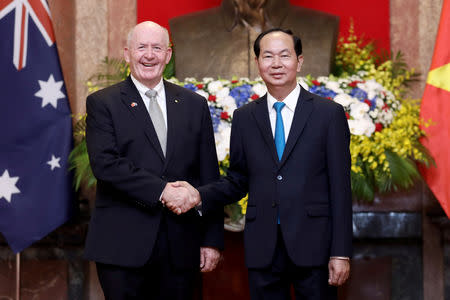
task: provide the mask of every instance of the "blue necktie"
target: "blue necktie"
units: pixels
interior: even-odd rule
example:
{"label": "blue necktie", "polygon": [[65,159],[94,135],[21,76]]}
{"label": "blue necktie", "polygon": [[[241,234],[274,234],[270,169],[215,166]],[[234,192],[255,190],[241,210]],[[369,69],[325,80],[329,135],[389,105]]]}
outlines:
{"label": "blue necktie", "polygon": [[[280,160],[281,160],[285,146],[285,141],[284,126],[281,111],[285,105],[285,103],[283,102],[276,102],[273,106],[275,109],[277,114],[276,115],[275,136],[274,138],[277,152],[279,159]],[[279,210],[279,206],[278,205],[277,212],[277,223],[280,224]]]}
{"label": "blue necktie", "polygon": [[277,114],[276,115],[275,138],[274,136],[275,144],[276,148],[279,159],[280,160],[281,160],[285,146],[285,139],[284,126],[281,111],[285,105],[285,103],[283,102],[275,102],[273,106],[275,109]]}

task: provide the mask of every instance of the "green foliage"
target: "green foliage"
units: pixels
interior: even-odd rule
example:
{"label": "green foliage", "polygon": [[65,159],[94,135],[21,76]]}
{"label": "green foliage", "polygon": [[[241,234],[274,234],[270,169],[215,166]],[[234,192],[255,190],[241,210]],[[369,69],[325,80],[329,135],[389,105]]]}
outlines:
{"label": "green foliage", "polygon": [[69,157],[70,170],[74,170],[74,186],[77,191],[80,187],[84,182],[88,188],[96,184],[96,179],[93,174],[90,164],[86,144],[86,140],[84,139],[76,145],[70,154]]}
{"label": "green foliage", "polygon": [[421,177],[420,176],[418,170],[413,160],[408,157],[402,157],[395,153],[389,150],[385,151],[387,161],[388,161],[391,176],[387,177],[386,181],[383,186],[383,190],[380,192],[385,192],[391,190],[391,189],[396,190],[400,188],[404,189],[409,187],[413,185],[414,181]]}
{"label": "green foliage", "polygon": [[90,93],[94,92],[100,89],[107,87],[123,80],[129,75],[129,69],[127,64],[124,59],[121,59],[105,57],[101,62],[98,72],[89,78],[87,84]]}

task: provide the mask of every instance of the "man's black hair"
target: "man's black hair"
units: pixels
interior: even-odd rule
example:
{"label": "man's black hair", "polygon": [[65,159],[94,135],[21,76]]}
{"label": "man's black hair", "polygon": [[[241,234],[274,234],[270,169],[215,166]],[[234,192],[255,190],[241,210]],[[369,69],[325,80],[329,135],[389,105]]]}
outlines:
{"label": "man's black hair", "polygon": [[282,32],[291,35],[293,39],[294,47],[296,54],[297,57],[302,54],[302,46],[301,39],[293,34],[293,32],[289,29],[273,28],[260,33],[259,35],[256,39],[254,43],[254,52],[257,58],[259,57],[260,53],[260,42],[263,37],[268,34],[274,32]]}

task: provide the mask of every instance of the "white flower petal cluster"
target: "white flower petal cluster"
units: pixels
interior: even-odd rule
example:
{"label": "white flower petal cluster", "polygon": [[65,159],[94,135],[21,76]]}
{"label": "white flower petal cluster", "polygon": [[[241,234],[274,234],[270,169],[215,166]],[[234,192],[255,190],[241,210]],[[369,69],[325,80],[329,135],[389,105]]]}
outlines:
{"label": "white flower petal cluster", "polygon": [[209,96],[209,94],[207,92],[201,89],[199,89],[195,92],[198,94],[206,98],[207,100]]}
{"label": "white flower petal cluster", "polygon": [[215,95],[216,94],[224,87],[222,82],[219,80],[215,80],[217,81],[212,81],[207,84],[207,88],[209,92],[210,93]]}
{"label": "white flower petal cluster", "polygon": [[216,101],[217,105],[221,106],[224,110],[225,111],[231,116],[236,108],[237,108],[236,103],[233,97],[232,97],[227,94],[226,96],[217,96],[217,100]]}
{"label": "white flower petal cluster", "polygon": [[366,103],[357,101],[359,102],[354,102],[350,104],[350,115],[353,119],[357,119],[357,120],[365,118],[367,113],[369,112],[370,108]]}
{"label": "white flower petal cluster", "polygon": [[259,96],[261,97],[262,96],[267,93],[267,86],[266,88],[265,84],[259,83],[257,83],[252,86],[252,88],[253,92]]}
{"label": "white flower petal cluster", "polygon": [[359,100],[354,98],[349,95],[344,93],[341,93],[336,96],[335,95],[334,101],[340,104],[345,107],[349,106],[353,103],[354,103]]}
{"label": "white flower petal cluster", "polygon": [[231,124],[226,122],[221,122],[216,133],[215,134],[216,150],[218,159],[220,161],[224,160],[229,153],[230,144],[231,130]]}
{"label": "white flower petal cluster", "polygon": [[338,94],[343,94],[344,92],[340,87],[340,83],[336,81],[327,81],[325,85],[326,88],[333,91],[334,92]]}
{"label": "white flower petal cluster", "polygon": [[351,134],[358,135],[365,135],[369,137],[372,135],[375,130],[375,125],[370,118],[366,118],[356,119],[349,119],[348,121],[350,132]]}

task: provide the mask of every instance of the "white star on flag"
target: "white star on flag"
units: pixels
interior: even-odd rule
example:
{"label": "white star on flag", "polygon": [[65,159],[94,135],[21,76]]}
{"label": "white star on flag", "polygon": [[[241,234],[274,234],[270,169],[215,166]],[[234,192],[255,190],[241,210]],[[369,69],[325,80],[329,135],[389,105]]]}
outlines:
{"label": "white star on flag", "polygon": [[57,106],[57,100],[65,98],[65,95],[61,92],[61,88],[63,85],[63,81],[59,81],[55,82],[53,75],[54,74],[50,74],[48,81],[46,81],[38,80],[40,86],[40,90],[34,94],[36,95],[34,96],[42,98],[42,107],[46,106],[47,104],[51,104],[56,110]]}
{"label": "white star on flag", "polygon": [[55,157],[52,153],[52,157],[51,160],[46,163],[51,166],[51,168],[52,172],[55,168],[61,168],[60,163],[59,163],[61,158],[59,157]]}
{"label": "white star on flag", "polygon": [[20,190],[15,186],[17,182],[19,179],[19,177],[10,177],[8,170],[5,170],[3,174],[0,178],[0,199],[4,198],[9,202],[11,202],[11,198],[12,194],[19,193],[20,193]]}

